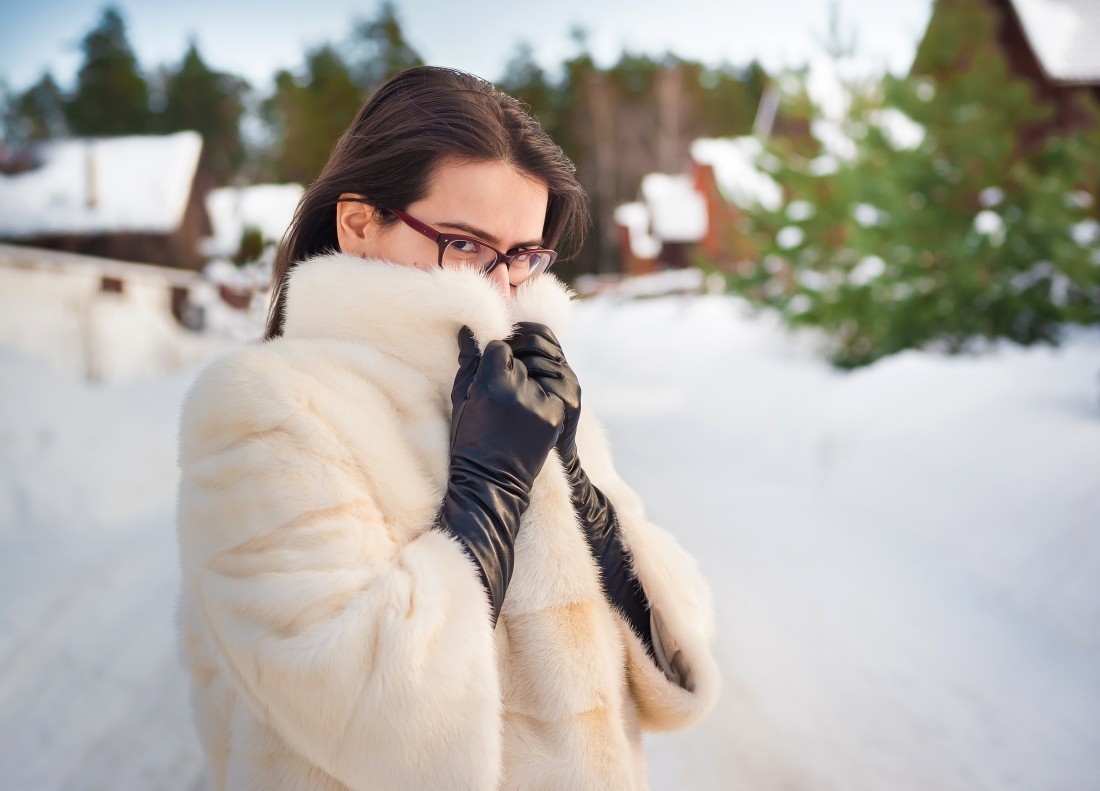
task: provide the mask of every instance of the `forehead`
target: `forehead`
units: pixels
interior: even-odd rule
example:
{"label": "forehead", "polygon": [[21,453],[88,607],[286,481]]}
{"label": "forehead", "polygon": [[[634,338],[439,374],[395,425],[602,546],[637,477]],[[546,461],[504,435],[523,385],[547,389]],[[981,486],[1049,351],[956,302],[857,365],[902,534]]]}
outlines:
{"label": "forehead", "polygon": [[541,239],[548,201],[548,190],[545,184],[520,172],[510,165],[500,162],[462,162],[446,160],[436,168],[427,196],[410,207],[411,213],[422,212],[425,221],[446,222],[461,222],[485,231],[508,243]]}

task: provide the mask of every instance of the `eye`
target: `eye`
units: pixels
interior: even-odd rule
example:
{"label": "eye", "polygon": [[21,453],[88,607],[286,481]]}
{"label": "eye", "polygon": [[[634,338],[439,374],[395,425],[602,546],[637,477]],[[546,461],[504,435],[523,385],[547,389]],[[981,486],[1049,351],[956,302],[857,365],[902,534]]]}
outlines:
{"label": "eye", "polygon": [[449,247],[457,253],[464,255],[474,256],[478,254],[483,250],[482,245],[474,241],[465,239],[459,239],[451,242]]}
{"label": "eye", "polygon": [[549,262],[550,256],[547,252],[538,248],[529,248],[519,252],[517,259],[517,263],[521,261],[533,269],[540,268]]}

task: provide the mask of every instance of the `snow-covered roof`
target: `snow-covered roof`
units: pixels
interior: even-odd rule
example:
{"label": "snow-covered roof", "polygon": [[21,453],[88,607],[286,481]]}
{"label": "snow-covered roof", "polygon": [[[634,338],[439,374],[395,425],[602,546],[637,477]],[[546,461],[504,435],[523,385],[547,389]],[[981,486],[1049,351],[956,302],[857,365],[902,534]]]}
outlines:
{"label": "snow-covered roof", "polygon": [[1051,79],[1062,82],[1081,83],[1100,83],[1100,17],[1100,3],[1095,0],[1011,0],[1027,38],[1043,69]]}
{"label": "snow-covered roof", "polygon": [[197,132],[185,131],[163,136],[133,136],[60,140],[42,144],[40,151],[41,167],[9,176],[0,175],[0,237],[15,239],[49,235],[85,235],[129,232],[171,233],[180,226],[188,203],[202,147],[202,138]]}
{"label": "snow-covered roof", "polygon": [[640,189],[642,198],[649,211],[653,235],[664,242],[695,242],[703,238],[707,230],[707,209],[703,196],[697,192],[690,176],[650,173],[643,177]]}
{"label": "snow-covered roof", "polygon": [[638,259],[655,259],[661,251],[661,241],[650,233],[650,213],[645,204],[638,202],[631,202],[616,207],[613,217],[617,224],[627,229],[632,254]]}
{"label": "snow-covered roof", "polygon": [[735,138],[702,138],[694,140],[691,146],[691,157],[697,162],[710,165],[713,169],[717,183],[725,198],[742,209],[759,205],[769,210],[776,210],[782,202],[782,193],[779,186],[770,175],[759,168],[758,159],[764,154],[762,144],[757,138],[746,136]]}
{"label": "snow-covered roof", "polygon": [[278,242],[288,228],[303,192],[302,186],[297,184],[261,184],[242,187],[230,187],[215,189],[207,196],[206,204],[214,232],[211,238],[204,240],[203,250],[207,255],[227,257],[237,252],[245,227],[257,227],[265,240]]}

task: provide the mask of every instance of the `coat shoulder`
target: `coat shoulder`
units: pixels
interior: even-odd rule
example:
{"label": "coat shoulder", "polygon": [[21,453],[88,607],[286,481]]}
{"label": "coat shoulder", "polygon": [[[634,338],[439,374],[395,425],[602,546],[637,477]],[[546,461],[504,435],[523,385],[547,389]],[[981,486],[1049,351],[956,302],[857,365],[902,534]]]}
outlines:
{"label": "coat shoulder", "polygon": [[201,370],[183,400],[180,422],[180,462],[209,450],[212,444],[236,441],[243,436],[261,434],[277,427],[296,411],[302,402],[301,391],[309,387],[307,379],[296,365],[285,344],[278,341],[235,350],[216,359]]}

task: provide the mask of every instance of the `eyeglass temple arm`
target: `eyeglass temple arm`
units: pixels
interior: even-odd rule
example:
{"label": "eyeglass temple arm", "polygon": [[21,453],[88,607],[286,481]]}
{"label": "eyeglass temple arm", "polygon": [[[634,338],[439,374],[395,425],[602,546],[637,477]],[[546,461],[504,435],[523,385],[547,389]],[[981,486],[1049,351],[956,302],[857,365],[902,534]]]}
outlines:
{"label": "eyeglass temple arm", "polygon": [[433,241],[438,243],[441,234],[428,226],[403,212],[391,209],[384,209],[397,216],[407,225]]}

